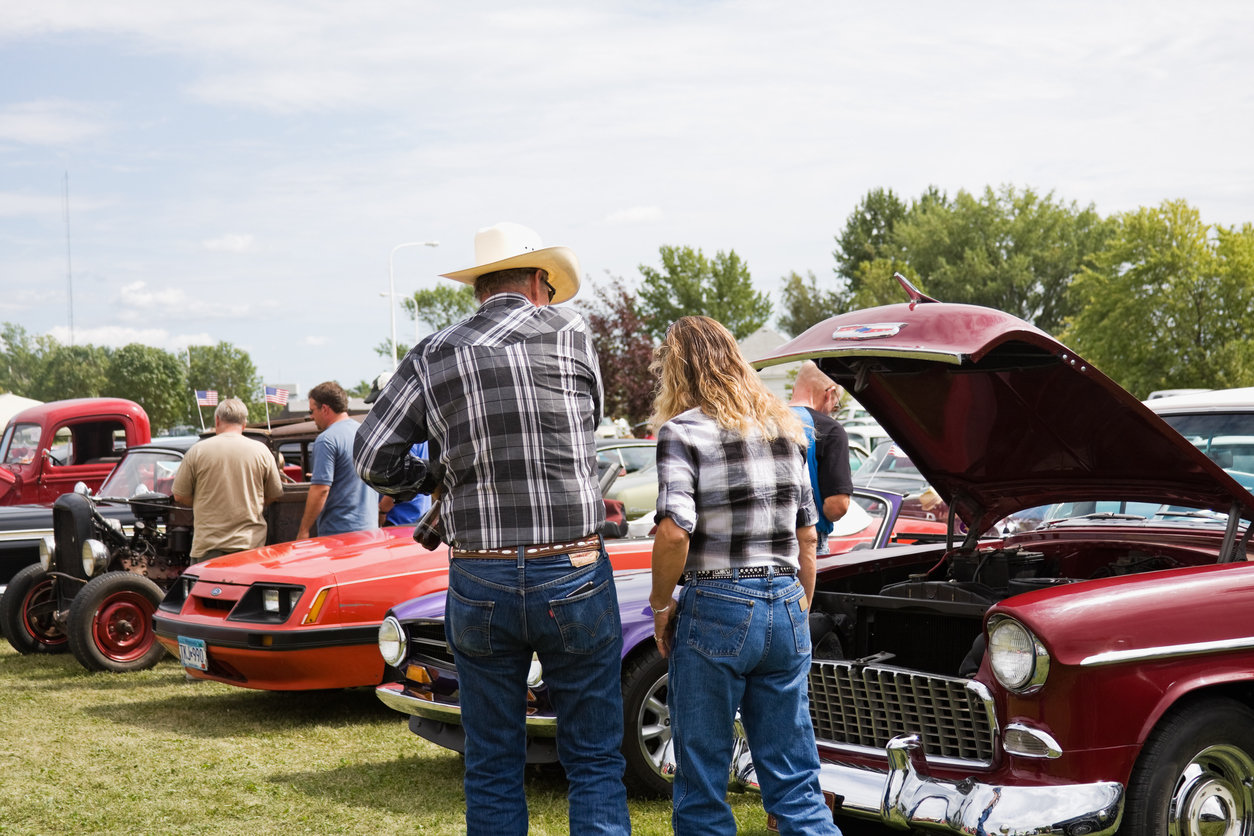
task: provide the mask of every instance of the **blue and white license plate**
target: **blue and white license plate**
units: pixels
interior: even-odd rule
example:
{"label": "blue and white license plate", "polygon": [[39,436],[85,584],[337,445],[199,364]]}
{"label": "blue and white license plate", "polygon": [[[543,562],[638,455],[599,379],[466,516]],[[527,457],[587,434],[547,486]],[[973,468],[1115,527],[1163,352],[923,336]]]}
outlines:
{"label": "blue and white license plate", "polygon": [[184,667],[203,671],[207,670],[207,651],[205,641],[203,640],[178,636],[179,660]]}

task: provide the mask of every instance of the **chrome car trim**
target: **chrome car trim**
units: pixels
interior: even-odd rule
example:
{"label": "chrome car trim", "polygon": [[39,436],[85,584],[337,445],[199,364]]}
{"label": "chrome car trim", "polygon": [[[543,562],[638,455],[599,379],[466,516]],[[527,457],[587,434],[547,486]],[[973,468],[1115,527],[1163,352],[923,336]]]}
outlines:
{"label": "chrome car trim", "polygon": [[1198,655],[1254,649],[1254,636],[1221,640],[1123,650],[1113,650],[1089,656],[1080,661],[1080,667],[1093,667],[1137,661],[1158,660],[1193,655]]}
{"label": "chrome car trim", "polygon": [[[376,697],[387,706],[402,713],[444,723],[458,725],[462,724],[460,706],[438,702],[418,696],[406,689],[403,683],[386,683],[375,688]],[[535,737],[556,737],[556,718],[545,716],[527,716],[526,721],[527,735]]]}
{"label": "chrome car trim", "polygon": [[[1002,836],[1064,836],[1081,833],[1104,836],[1115,833],[1120,822],[1124,800],[1123,786],[1116,782],[1037,786],[991,785],[968,778],[958,781],[930,777],[918,735],[895,737],[885,749],[889,758],[887,771],[826,762],[820,765],[820,784],[826,796],[836,798],[835,813],[869,819],[903,830],[913,827],[959,835],[984,833]],[[761,792],[754,774],[735,775],[733,783]]]}
{"label": "chrome car trim", "polygon": [[[1003,737],[1003,749],[1009,753],[1022,757],[1035,758],[1058,759],[1063,753],[1061,747],[1053,737],[1045,732],[1022,723],[1010,723],[1006,727]],[[1020,744],[1014,739],[1019,736],[1026,737],[1038,743],[1043,751],[1037,751],[1026,747]]]}
{"label": "chrome car trim", "polygon": [[44,526],[46,527],[35,529],[13,530],[0,532],[0,542],[27,540],[37,541],[46,535],[50,534],[52,530],[51,526]]}
{"label": "chrome car trim", "polygon": [[881,753],[892,738],[908,733],[924,734],[928,755],[933,763],[945,762],[957,765],[985,767],[993,762],[998,726],[992,696],[983,684],[975,680],[922,673],[901,668],[865,666],[846,661],[815,660],[809,674],[809,701],[816,739],[825,746],[869,748]]}

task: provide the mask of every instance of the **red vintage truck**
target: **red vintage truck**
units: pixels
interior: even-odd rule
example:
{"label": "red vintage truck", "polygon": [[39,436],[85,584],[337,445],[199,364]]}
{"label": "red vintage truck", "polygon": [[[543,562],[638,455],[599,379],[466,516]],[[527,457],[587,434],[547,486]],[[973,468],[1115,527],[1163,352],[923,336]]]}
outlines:
{"label": "red vintage truck", "polygon": [[149,419],[142,407],[129,400],[117,398],[83,398],[49,402],[23,410],[11,418],[0,441],[0,505],[37,504],[49,505],[81,481],[94,491],[113,468],[125,448],[152,440]]}

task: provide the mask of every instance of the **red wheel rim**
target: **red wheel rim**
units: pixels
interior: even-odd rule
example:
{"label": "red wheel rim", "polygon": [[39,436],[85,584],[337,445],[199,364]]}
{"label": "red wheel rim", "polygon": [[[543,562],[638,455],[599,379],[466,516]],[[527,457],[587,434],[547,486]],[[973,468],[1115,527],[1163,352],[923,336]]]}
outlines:
{"label": "red wheel rim", "polygon": [[23,625],[28,634],[42,645],[53,647],[63,644],[67,641],[67,637],[56,625],[54,615],[56,608],[56,600],[53,579],[46,577],[33,585],[21,602],[21,616]]}
{"label": "red wheel rim", "polygon": [[111,596],[103,601],[94,618],[92,627],[95,644],[103,655],[115,662],[129,662],[140,658],[148,652],[155,640],[150,621],[156,607],[143,595],[132,591],[123,591]]}

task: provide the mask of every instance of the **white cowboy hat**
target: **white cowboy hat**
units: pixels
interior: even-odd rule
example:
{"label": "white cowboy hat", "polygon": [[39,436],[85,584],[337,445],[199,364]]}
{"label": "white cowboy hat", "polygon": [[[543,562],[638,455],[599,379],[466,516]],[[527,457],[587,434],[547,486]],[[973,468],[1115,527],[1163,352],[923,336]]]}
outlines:
{"label": "white cowboy hat", "polygon": [[478,277],[495,271],[521,267],[544,269],[548,274],[548,280],[556,291],[552,304],[564,302],[574,297],[580,288],[580,272],[577,258],[572,250],[562,246],[543,248],[538,234],[529,228],[515,223],[503,222],[492,226],[478,229],[474,241],[476,266],[466,269],[440,275],[472,286]]}

